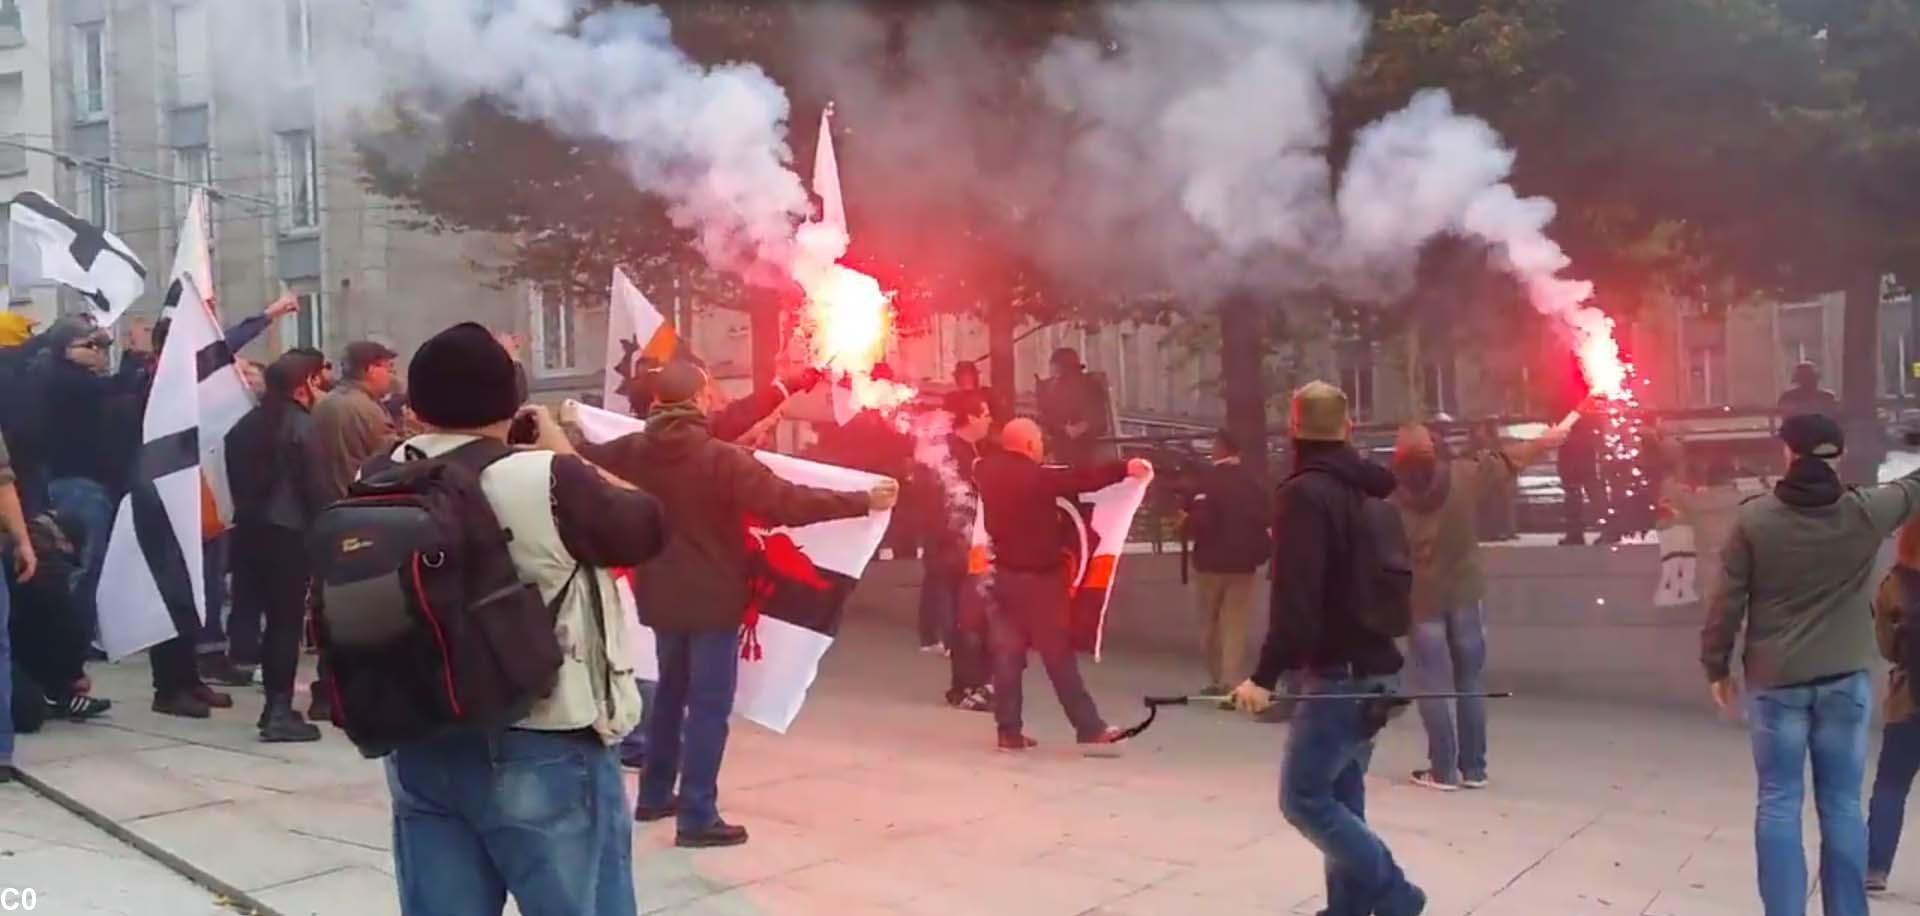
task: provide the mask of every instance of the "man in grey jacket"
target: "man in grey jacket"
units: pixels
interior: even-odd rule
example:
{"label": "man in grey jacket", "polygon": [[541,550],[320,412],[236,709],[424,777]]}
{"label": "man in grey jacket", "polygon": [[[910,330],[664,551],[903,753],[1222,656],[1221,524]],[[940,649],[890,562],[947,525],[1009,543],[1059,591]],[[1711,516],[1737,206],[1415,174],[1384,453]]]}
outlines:
{"label": "man in grey jacket", "polygon": [[1772,492],[1743,504],[1723,556],[1724,576],[1712,598],[1702,637],[1702,657],[1716,705],[1728,712],[1739,697],[1740,686],[1729,669],[1733,647],[1744,629],[1746,703],[1758,779],[1755,831],[1759,890],[1766,916],[1800,916],[1805,913],[1809,884],[1801,828],[1805,767],[1810,756],[1821,835],[1820,882],[1826,916],[1864,916],[1867,838],[1860,800],[1869,740],[1872,687],[1868,671],[1877,652],[1870,606],[1876,557],[1882,542],[1920,510],[1920,472],[1878,487],[1843,487],[1832,465],[1845,450],[1842,429],[1831,417],[1809,414],[1787,418],[1779,432],[1789,451],[1789,470]]}

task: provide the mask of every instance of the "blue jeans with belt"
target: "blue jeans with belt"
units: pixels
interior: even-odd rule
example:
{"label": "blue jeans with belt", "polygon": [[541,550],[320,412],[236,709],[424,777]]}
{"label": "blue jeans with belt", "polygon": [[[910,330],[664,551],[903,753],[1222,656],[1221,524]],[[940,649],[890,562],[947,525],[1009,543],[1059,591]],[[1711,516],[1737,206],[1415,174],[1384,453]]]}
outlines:
{"label": "blue jeans with belt", "polygon": [[[1480,693],[1483,688],[1483,673],[1487,656],[1487,641],[1482,603],[1476,602],[1458,609],[1448,610],[1416,623],[1409,634],[1411,677],[1415,689],[1424,692]],[[1416,701],[1427,736],[1431,774],[1437,781],[1458,785],[1462,779],[1483,780],[1487,777],[1487,717],[1485,700],[1478,697],[1463,697],[1457,700],[1427,699]]]}
{"label": "blue jeans with belt", "polygon": [[613,751],[589,733],[513,730],[457,735],[409,745],[394,752],[385,762],[394,822],[393,851],[402,913],[406,916],[498,916],[509,893],[525,916],[635,916],[637,909],[632,872],[631,821],[626,808],[624,783]]}
{"label": "blue jeans with belt", "polygon": [[1816,809],[1820,825],[1820,883],[1825,916],[1866,916],[1869,907],[1864,889],[1868,855],[1867,829],[1862,812],[1861,796],[1868,745],[1872,687],[1869,675],[1863,671],[1810,684],[1752,691],[1747,701],[1751,740],[1758,781],[1755,836],[1759,889],[1765,916],[1804,916],[1810,886],[1801,830],[1805,772],[1811,758]]}
{"label": "blue jeans with belt", "polygon": [[[1302,700],[1297,705],[1285,747],[1280,780],[1280,806],[1285,819],[1324,854],[1328,916],[1405,916],[1419,912],[1425,901],[1424,893],[1409,883],[1386,845],[1365,822],[1365,778],[1379,725],[1371,721],[1367,705],[1355,700],[1325,701]],[[1310,672],[1301,687],[1302,694],[1391,692],[1397,684],[1397,677],[1351,677],[1348,672]]]}

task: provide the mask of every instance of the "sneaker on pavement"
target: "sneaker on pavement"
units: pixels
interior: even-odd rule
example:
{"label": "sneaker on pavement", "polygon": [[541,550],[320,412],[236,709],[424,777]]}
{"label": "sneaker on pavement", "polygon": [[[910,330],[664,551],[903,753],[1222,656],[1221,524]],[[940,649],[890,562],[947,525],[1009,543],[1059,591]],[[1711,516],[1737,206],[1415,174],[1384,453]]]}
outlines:
{"label": "sneaker on pavement", "polygon": [[207,653],[198,657],[198,669],[201,677],[210,683],[232,687],[245,687],[254,685],[254,668],[240,666],[233,663],[225,653]]}
{"label": "sneaker on pavement", "polygon": [[947,655],[948,651],[944,643],[937,643],[925,644],[920,647],[921,652],[927,654]]}
{"label": "sneaker on pavement", "polygon": [[1888,875],[1869,872],[1865,880],[1865,888],[1868,893],[1884,893],[1888,888]]}
{"label": "sneaker on pavement", "polygon": [[1078,744],[1083,756],[1089,757],[1108,758],[1122,756],[1123,731],[1116,727],[1109,727],[1093,738],[1080,740]]}
{"label": "sneaker on pavement", "polygon": [[634,816],[635,820],[642,823],[652,823],[677,815],[679,808],[679,802],[677,797],[662,805],[635,804]]}
{"label": "sneaker on pavement", "polygon": [[1430,770],[1417,770],[1412,773],[1411,780],[1414,785],[1439,791],[1448,792],[1458,791],[1461,787],[1458,783],[1441,780]]}
{"label": "sneaker on pavement", "polygon": [[959,709],[978,712],[991,712],[994,706],[991,692],[985,688],[975,688],[966,692],[965,696],[954,706]]}
{"label": "sneaker on pavement", "polygon": [[319,741],[322,736],[320,729],[303,718],[289,704],[271,711],[259,728],[259,740],[264,743],[302,743]]}
{"label": "sneaker on pavement", "polygon": [[63,699],[50,697],[46,701],[49,716],[63,718],[73,722],[80,722],[95,718],[104,714],[112,708],[112,701],[80,694],[73,694]]}
{"label": "sneaker on pavement", "polygon": [[1468,789],[1478,790],[1487,788],[1489,784],[1489,779],[1485,774],[1476,776],[1463,776],[1462,782],[1462,786]]}
{"label": "sneaker on pavement", "polygon": [[677,832],[675,845],[682,848],[717,848],[744,845],[748,840],[748,831],[744,827],[719,820],[708,827],[695,832],[681,831]]}
{"label": "sneaker on pavement", "polygon": [[186,718],[203,719],[209,718],[211,714],[210,707],[190,692],[178,691],[165,695],[156,695],[151,708],[153,712]]}
{"label": "sneaker on pavement", "polygon": [[998,738],[998,750],[1006,752],[1024,752],[1037,746],[1037,741],[1022,734],[1001,734]]}
{"label": "sneaker on pavement", "polygon": [[214,709],[227,709],[235,705],[231,695],[213,689],[205,684],[194,686],[191,692],[195,699]]}

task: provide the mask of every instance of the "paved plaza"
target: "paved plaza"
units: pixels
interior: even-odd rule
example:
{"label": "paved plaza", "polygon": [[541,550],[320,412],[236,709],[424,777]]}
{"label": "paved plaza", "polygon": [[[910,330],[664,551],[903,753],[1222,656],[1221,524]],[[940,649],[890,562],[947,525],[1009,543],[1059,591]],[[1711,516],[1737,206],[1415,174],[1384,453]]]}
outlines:
{"label": "paved plaza", "polygon": [[235,910],[222,906],[216,896],[19,783],[0,785],[0,912],[26,912],[74,916],[233,916]]}
{"label": "paved plaza", "polygon": [[[794,733],[783,737],[738,723],[722,782],[724,813],[753,830],[753,842],[737,850],[675,850],[668,822],[635,831],[636,881],[642,912],[711,916],[905,914],[1187,916],[1191,914],[1314,913],[1320,904],[1320,858],[1282,823],[1275,807],[1277,749],[1286,729],[1211,710],[1171,710],[1119,760],[1085,760],[1070,752],[1070,733],[1037,671],[1030,674],[1030,729],[1043,746],[1025,757],[994,753],[990,719],[937,705],[946,665],[913,650],[909,631],[855,624],[834,649]],[[1751,770],[1744,732],[1707,714],[1523,698],[1495,704],[1492,789],[1443,795],[1405,784],[1423,745],[1416,718],[1405,716],[1385,733],[1369,785],[1369,811],[1412,875],[1432,893],[1434,916],[1751,915],[1758,909],[1752,888]],[[240,706],[201,723],[148,714],[143,664],[98,667],[99,690],[121,702],[109,719],[86,726],[58,724],[22,741],[22,765],[39,781],[279,913],[369,916],[395,912],[383,772],[332,731],[321,744],[262,746],[252,738],[258,691],[238,690]],[[1164,657],[1123,656],[1089,668],[1091,685],[1111,720],[1128,725],[1140,714],[1139,695],[1192,687],[1193,672]],[[86,908],[46,912],[117,913],[112,900],[147,892],[155,865],[131,872],[122,847],[107,868],[92,860],[33,874],[85,873]],[[1908,846],[1877,914],[1920,914],[1920,842]],[[11,788],[0,799],[1,837],[40,836],[52,810]],[[60,861],[64,827],[0,859],[0,885],[14,878],[17,862]],[[139,913],[199,913],[181,902]]]}

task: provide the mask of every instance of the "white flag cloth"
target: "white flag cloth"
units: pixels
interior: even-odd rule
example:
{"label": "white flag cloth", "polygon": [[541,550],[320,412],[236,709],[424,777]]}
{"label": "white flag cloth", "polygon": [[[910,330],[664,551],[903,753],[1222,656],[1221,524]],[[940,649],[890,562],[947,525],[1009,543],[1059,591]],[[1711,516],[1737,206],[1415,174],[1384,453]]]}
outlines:
{"label": "white flag cloth", "polygon": [[822,112],[812,183],[814,192],[821,200],[820,222],[835,226],[844,234],[848,232],[848,222],[844,206],[844,200],[831,132],[832,108],[830,103]]}
{"label": "white flag cloth", "polygon": [[1698,560],[1696,546],[1695,529],[1690,525],[1681,524],[1661,528],[1656,531],[1660,552],[1660,577],[1654,601],[1656,607],[1674,607],[1694,604],[1701,600],[1698,585]]}
{"label": "white flag cloth", "polygon": [[[203,519],[203,530],[211,532],[232,526],[233,504],[226,465],[226,435],[257,403],[230,351],[208,359],[222,367],[202,377],[196,391],[200,404],[200,441],[202,473],[216,517]],[[211,251],[207,235],[206,202],[203,190],[193,189],[182,228],[166,300],[177,320],[186,283],[190,280],[198,291],[213,290]],[[217,346],[226,346],[217,304],[203,294],[203,309],[216,328]]]}
{"label": "white flag cloth", "polygon": [[[793,528],[752,529],[766,570],[766,601],[742,629],[742,652],[734,710],[740,717],[785,734],[797,716],[823,657],[835,638],[844,604],[884,537],[891,512],[882,512]],[[837,490],[866,492],[881,479],[878,475],[756,450],[753,455],[777,475],[794,483]],[[605,442],[645,429],[641,420],[575,403],[570,405],[581,433],[590,442]],[[631,625],[642,631],[637,645],[653,645],[653,635],[630,614]],[[658,672],[649,659],[638,668],[638,677]]]}
{"label": "white flag cloth", "polygon": [[81,219],[40,194],[29,190],[14,197],[10,205],[9,282],[15,290],[60,283],[77,290],[92,303],[94,316],[102,327],[113,324],[145,291],[146,268],[121,239]]}
{"label": "white flag cloth", "polygon": [[97,591],[101,647],[115,660],[197,628],[205,618],[203,586],[201,440],[206,434],[199,390],[209,376],[230,374],[232,356],[194,283],[188,280],[162,350],[143,419],[142,440],[127,494],[121,501],[112,530]]}
{"label": "white flag cloth", "polygon": [[605,408],[619,414],[634,413],[624,391],[637,356],[662,365],[672,358],[678,345],[675,329],[667,323],[661,313],[619,267],[614,270],[610,291],[609,323],[606,347],[606,361],[602,397]]}

